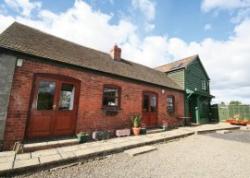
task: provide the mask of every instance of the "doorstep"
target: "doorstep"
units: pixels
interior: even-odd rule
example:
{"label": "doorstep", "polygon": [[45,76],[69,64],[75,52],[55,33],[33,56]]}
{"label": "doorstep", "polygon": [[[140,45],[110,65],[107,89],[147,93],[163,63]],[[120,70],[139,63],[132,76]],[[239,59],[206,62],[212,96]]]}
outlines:
{"label": "doorstep", "polygon": [[147,134],[151,134],[158,133],[166,131],[165,130],[161,128],[153,128],[151,129],[147,129],[147,133],[146,131]]}
{"label": "doorstep", "polygon": [[41,142],[37,143],[32,143],[24,144],[23,149],[25,153],[27,152],[31,152],[39,150],[43,150],[46,149],[59,147],[66,146],[74,145],[79,144],[79,142],[77,138],[72,138],[74,139],[64,139],[52,141]]}

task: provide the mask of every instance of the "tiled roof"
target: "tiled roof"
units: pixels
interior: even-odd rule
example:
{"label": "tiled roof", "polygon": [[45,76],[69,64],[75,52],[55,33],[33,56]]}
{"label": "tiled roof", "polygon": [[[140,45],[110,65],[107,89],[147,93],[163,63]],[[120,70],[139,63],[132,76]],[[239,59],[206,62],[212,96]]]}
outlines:
{"label": "tiled roof", "polygon": [[0,36],[0,47],[23,53],[35,56],[44,58],[55,61],[73,65],[82,67],[115,75],[132,79],[162,86],[175,89],[182,90],[176,83],[166,76],[166,74],[157,70],[135,63],[123,59],[120,61],[114,61],[109,54],[92,49],[70,42],[35,29],[19,23],[15,22],[3,32]]}
{"label": "tiled roof", "polygon": [[160,71],[163,72],[169,72],[183,68],[186,68],[188,65],[189,64],[194,60],[197,59],[198,55],[195,55],[188,57],[174,62],[160,66],[155,68],[155,69]]}

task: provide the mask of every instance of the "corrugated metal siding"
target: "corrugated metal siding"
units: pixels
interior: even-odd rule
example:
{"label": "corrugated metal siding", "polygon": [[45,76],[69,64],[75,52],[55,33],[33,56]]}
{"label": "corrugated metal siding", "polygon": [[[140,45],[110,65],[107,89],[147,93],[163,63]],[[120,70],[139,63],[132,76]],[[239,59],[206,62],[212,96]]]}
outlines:
{"label": "corrugated metal siding", "polygon": [[239,118],[242,119],[250,120],[250,105],[219,105],[217,106],[218,108],[218,117],[219,121],[224,121],[228,119],[232,118],[236,115],[239,115]]}

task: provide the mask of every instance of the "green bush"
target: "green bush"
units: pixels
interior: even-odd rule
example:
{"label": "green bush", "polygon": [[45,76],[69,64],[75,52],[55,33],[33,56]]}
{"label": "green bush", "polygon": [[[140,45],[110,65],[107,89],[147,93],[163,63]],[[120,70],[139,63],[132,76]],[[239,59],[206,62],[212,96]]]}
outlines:
{"label": "green bush", "polygon": [[89,134],[85,132],[79,132],[77,135],[77,137],[79,141],[79,143],[83,143],[87,142],[90,138]]}

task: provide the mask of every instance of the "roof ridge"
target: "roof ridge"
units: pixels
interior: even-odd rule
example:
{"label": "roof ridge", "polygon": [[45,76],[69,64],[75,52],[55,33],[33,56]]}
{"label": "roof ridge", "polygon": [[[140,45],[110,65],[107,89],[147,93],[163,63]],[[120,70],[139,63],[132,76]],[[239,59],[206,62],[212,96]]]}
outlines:
{"label": "roof ridge", "polygon": [[168,63],[155,67],[155,69],[165,66],[173,64],[177,62],[180,62],[185,60],[189,58],[193,58],[199,56],[198,54],[194,54],[194,55],[189,56],[175,61]]}

